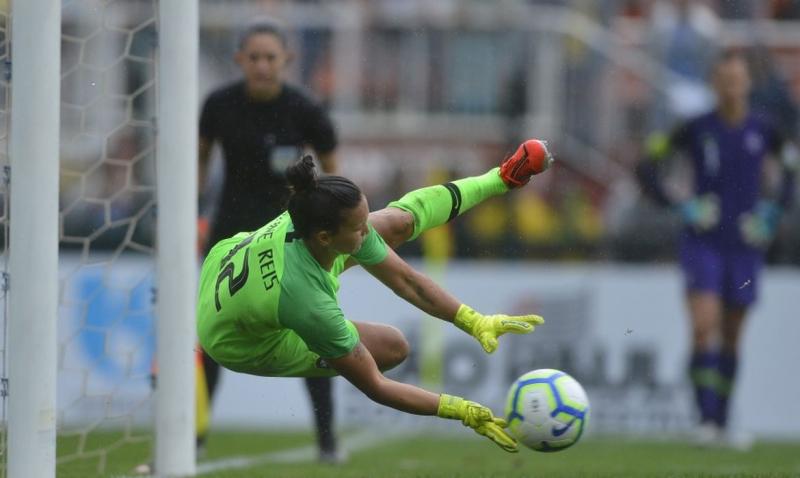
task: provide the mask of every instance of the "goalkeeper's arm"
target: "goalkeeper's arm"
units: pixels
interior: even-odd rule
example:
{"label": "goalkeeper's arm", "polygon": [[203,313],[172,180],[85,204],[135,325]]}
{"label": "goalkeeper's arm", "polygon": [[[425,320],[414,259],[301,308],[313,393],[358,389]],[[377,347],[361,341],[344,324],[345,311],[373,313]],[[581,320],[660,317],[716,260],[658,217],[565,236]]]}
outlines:
{"label": "goalkeeper's arm", "polygon": [[430,315],[452,323],[461,303],[454,297],[435,283],[432,279],[417,271],[397,255],[392,249],[388,249],[386,258],[381,262],[374,265],[364,266],[366,270],[399,296],[416,307]]}
{"label": "goalkeeper's arm", "polygon": [[335,359],[327,359],[333,368],[371,399],[376,402],[404,412],[420,415],[435,415],[437,410],[439,396],[433,393],[409,384],[394,381],[384,376],[379,370],[373,357],[367,348],[362,343],[358,343],[352,351],[343,357]]}
{"label": "goalkeeper's arm", "polygon": [[[739,223],[740,233],[745,242],[754,247],[763,249],[769,246],[776,234],[780,223],[780,218],[783,212],[791,207],[794,197],[796,171],[800,165],[800,152],[792,142],[779,138],[767,159],[778,163],[777,165],[781,172],[780,180],[771,184],[764,180],[764,196],[751,211],[746,212],[739,217]],[[762,178],[769,175],[762,173]]]}
{"label": "goalkeeper's arm", "polygon": [[415,270],[390,249],[386,258],[381,263],[364,267],[372,274],[398,295],[416,307],[433,316],[453,323],[461,329],[476,338],[487,353],[493,352],[497,347],[497,338],[506,333],[531,333],[536,326],[544,323],[542,317],[535,315],[511,316],[499,314],[495,315],[483,315],[462,303],[425,275]]}
{"label": "goalkeeper's arm", "polygon": [[345,356],[335,359],[329,359],[329,363],[344,377],[375,402],[409,413],[421,415],[436,415],[442,418],[461,420],[464,425],[489,438],[506,451],[513,452],[517,451],[517,442],[502,429],[507,425],[504,420],[494,417],[490,409],[479,404],[449,395],[438,395],[415,386],[395,381],[383,376],[369,350],[360,341],[353,350]]}

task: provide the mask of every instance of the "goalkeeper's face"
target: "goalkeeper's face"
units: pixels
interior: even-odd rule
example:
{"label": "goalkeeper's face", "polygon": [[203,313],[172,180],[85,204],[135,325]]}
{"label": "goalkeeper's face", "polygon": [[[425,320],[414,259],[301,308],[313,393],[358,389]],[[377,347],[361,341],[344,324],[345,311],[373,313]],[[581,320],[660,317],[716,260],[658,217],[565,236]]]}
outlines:
{"label": "goalkeeper's face", "polygon": [[368,221],[369,209],[366,197],[362,195],[359,205],[351,209],[342,210],[342,220],[337,231],[329,236],[329,247],[339,254],[353,254],[359,250],[368,232]]}
{"label": "goalkeeper's face", "polygon": [[278,93],[283,82],[286,68],[291,58],[290,54],[281,39],[276,35],[268,33],[258,33],[250,36],[243,44],[241,49],[236,53],[235,60],[242,70],[249,93],[257,97],[272,97]]}

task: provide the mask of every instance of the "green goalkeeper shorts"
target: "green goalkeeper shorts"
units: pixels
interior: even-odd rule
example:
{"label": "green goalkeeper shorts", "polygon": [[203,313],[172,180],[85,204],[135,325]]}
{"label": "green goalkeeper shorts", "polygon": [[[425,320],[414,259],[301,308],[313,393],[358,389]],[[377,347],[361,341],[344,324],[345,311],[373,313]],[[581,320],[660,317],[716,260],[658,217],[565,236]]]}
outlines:
{"label": "green goalkeeper shorts", "polygon": [[[330,377],[337,376],[338,372],[330,366],[326,360],[310,350],[305,342],[294,331],[287,329],[282,331],[278,337],[272,337],[269,344],[265,347],[259,346],[254,336],[245,339],[248,343],[242,343],[239,350],[238,359],[234,361],[224,360],[218,360],[211,351],[206,351],[215,361],[224,367],[237,372],[260,376],[281,377]],[[351,321],[347,320],[346,325],[354,334],[358,335],[356,327]],[[250,349],[252,353],[243,352]]]}

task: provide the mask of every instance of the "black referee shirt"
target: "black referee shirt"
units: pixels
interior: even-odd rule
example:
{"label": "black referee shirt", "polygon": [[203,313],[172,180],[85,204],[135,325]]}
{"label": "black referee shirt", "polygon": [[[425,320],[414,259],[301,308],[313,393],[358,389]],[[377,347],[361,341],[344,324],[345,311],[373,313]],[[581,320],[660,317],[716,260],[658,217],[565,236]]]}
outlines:
{"label": "black referee shirt", "polygon": [[334,150],[338,142],[330,117],[321,107],[296,87],[284,84],[279,97],[269,101],[257,101],[247,97],[244,82],[240,81],[213,91],[205,101],[201,112],[199,134],[207,141],[218,141],[222,144],[225,166],[225,179],[220,203],[213,221],[209,246],[238,232],[255,230],[281,213],[288,193],[284,172],[286,166],[298,159],[304,146],[310,146],[320,155]]}

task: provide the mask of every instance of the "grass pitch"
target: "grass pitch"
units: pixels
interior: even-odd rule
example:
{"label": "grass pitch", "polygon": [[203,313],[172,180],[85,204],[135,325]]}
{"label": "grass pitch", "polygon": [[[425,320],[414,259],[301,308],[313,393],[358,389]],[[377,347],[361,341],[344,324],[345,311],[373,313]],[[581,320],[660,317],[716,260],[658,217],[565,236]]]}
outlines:
{"label": "grass pitch", "polygon": [[[348,463],[340,466],[319,465],[314,462],[313,437],[308,433],[288,432],[282,433],[214,432],[209,439],[207,454],[200,464],[201,476],[212,478],[252,478],[256,477],[323,478],[453,477],[458,478],[483,477],[736,477],[800,477],[800,443],[759,443],[749,452],[715,449],[698,449],[683,443],[613,438],[590,437],[565,452],[547,454],[524,450],[517,454],[505,453],[487,440],[465,430],[462,435],[432,436],[421,435],[370,439],[353,442]],[[59,441],[59,455],[69,460],[58,465],[58,477],[129,477],[135,466],[150,457],[151,441],[145,436],[132,443],[126,437],[106,433],[88,437],[81,454],[73,454],[80,445],[77,438],[64,438]],[[108,454],[90,453],[110,446]]]}

